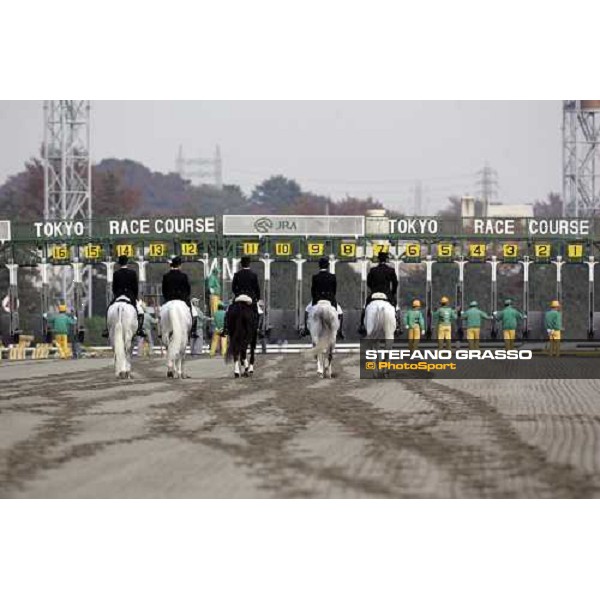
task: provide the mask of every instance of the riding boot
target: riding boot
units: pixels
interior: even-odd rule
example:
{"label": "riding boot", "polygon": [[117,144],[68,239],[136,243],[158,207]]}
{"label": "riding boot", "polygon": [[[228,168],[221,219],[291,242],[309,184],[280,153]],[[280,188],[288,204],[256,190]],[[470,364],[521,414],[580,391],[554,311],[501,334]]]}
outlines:
{"label": "riding boot", "polygon": [[395,315],[396,323],[395,332],[396,334],[400,334],[401,332],[401,321],[399,317],[399,311],[395,311]]}
{"label": "riding boot", "polygon": [[358,332],[360,335],[364,335],[367,333],[366,330],[364,323],[365,315],[365,308],[363,308],[361,312],[360,326],[359,327]]}
{"label": "riding boot", "polygon": [[192,317],[192,324],[190,333],[190,337],[194,339],[198,338],[197,330],[198,318],[196,317]]}
{"label": "riding boot", "polygon": [[105,318],[105,326],[103,330],[102,331],[101,336],[104,338],[108,338],[109,336],[109,330],[107,320],[107,315]]}
{"label": "riding boot", "polygon": [[138,323],[138,328],[136,334],[136,336],[144,338],[146,337],[146,334],[143,328],[144,316],[143,314],[139,314],[137,315]]}
{"label": "riding boot", "polygon": [[308,335],[308,328],[307,324],[308,316],[308,311],[304,311],[304,324],[302,329],[301,327],[300,333],[301,337]]}
{"label": "riding boot", "polygon": [[338,315],[339,322],[339,326],[337,336],[340,339],[344,341],[345,337],[343,333],[343,314]]}
{"label": "riding boot", "polygon": [[229,318],[230,310],[232,310],[232,306],[229,306],[225,312],[224,323],[224,327],[221,335],[225,338],[229,336]]}

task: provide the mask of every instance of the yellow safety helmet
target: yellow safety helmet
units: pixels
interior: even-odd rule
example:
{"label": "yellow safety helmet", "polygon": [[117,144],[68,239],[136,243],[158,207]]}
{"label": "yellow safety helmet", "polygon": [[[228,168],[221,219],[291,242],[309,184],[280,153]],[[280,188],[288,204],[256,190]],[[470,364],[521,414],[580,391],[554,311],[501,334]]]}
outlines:
{"label": "yellow safety helmet", "polygon": [[60,304],[58,307],[59,312],[66,312],[67,308],[68,307],[64,304]]}
{"label": "yellow safety helmet", "polygon": [[418,308],[421,307],[421,301],[418,299],[414,299],[412,303],[412,307],[414,308]]}
{"label": "yellow safety helmet", "polygon": [[557,299],[551,301],[550,306],[552,308],[560,308],[560,303]]}
{"label": "yellow safety helmet", "polygon": [[447,304],[449,302],[449,298],[445,296],[443,296],[440,301],[442,305],[443,304]]}

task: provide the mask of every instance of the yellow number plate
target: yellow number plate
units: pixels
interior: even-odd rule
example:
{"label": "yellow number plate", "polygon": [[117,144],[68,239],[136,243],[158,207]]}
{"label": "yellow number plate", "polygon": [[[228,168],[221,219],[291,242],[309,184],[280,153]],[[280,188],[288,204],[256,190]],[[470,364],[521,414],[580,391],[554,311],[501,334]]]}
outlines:
{"label": "yellow number plate", "polygon": [[373,258],[377,258],[379,253],[382,252],[389,252],[389,244],[385,244],[377,243],[372,245],[373,253]]}
{"label": "yellow number plate", "polygon": [[449,258],[453,256],[453,244],[447,243],[439,243],[437,247],[437,256],[441,258]]}
{"label": "yellow number plate", "polygon": [[102,246],[98,245],[89,244],[84,247],[84,258],[91,260],[98,259],[102,257]]}
{"label": "yellow number plate", "polygon": [[342,243],[340,246],[340,256],[347,258],[352,258],[356,256],[356,243]]}
{"label": "yellow number plate", "polygon": [[324,247],[325,247],[324,243],[309,243],[307,248],[309,256],[322,256],[324,252]]}
{"label": "yellow number plate", "polygon": [[292,244],[288,242],[281,242],[275,244],[275,254],[278,256],[290,256],[292,253]]}
{"label": "yellow number plate", "polygon": [[117,244],[115,247],[115,252],[117,256],[121,256],[134,257],[134,248],[132,244]]}
{"label": "yellow number plate", "polygon": [[568,244],[567,250],[567,254],[568,258],[582,258],[584,249],[582,244]]}
{"label": "yellow number plate", "polygon": [[181,244],[181,252],[182,256],[198,256],[198,244],[195,242],[186,242]]}
{"label": "yellow number plate", "polygon": [[485,258],[486,252],[486,244],[469,244],[469,256],[472,258],[481,258],[481,259]]}
{"label": "yellow number plate", "polygon": [[52,247],[51,255],[53,260],[67,260],[70,258],[70,254],[68,246],[64,245],[56,245]]}
{"label": "yellow number plate", "polygon": [[419,258],[421,255],[421,245],[417,243],[412,243],[406,245],[405,253],[407,257],[412,258]]}
{"label": "yellow number plate", "polygon": [[518,245],[513,243],[507,243],[503,244],[503,254],[504,258],[517,258],[518,256]]}
{"label": "yellow number plate", "polygon": [[167,247],[165,243],[149,243],[148,255],[153,258],[158,258],[163,257],[167,255]]}
{"label": "yellow number plate", "polygon": [[259,252],[259,243],[257,242],[246,242],[242,244],[242,253],[245,255],[257,255]]}
{"label": "yellow number plate", "polygon": [[539,258],[551,258],[551,244],[545,243],[541,243],[539,244],[535,244],[534,250],[535,252],[535,256]]}

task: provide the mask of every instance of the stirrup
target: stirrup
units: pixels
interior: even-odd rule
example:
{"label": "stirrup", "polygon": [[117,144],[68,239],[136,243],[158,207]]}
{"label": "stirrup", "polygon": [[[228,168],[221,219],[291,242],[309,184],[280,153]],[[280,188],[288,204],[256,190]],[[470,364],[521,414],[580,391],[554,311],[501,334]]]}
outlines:
{"label": "stirrup", "polygon": [[102,337],[104,338],[108,338],[109,336],[109,331],[108,329],[104,329],[101,334]]}

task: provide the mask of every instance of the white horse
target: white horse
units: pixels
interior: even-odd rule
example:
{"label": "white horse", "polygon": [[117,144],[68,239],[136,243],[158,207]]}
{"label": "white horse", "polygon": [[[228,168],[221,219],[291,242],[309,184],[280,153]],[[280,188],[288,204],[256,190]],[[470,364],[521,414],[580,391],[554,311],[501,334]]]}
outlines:
{"label": "white horse", "polygon": [[163,305],[160,310],[162,344],[167,348],[167,378],[186,378],[184,371],[184,365],[186,350],[192,324],[192,320],[190,310],[186,303],[180,300],[171,300]]}
{"label": "white horse", "polygon": [[338,314],[336,310],[328,300],[319,300],[317,304],[311,307],[308,318],[308,326],[314,346],[310,352],[317,360],[317,374],[325,378],[332,378],[332,359],[337,337],[337,333],[339,326]]}
{"label": "white horse", "polygon": [[109,330],[109,340],[114,352],[115,376],[125,379],[131,379],[131,357],[133,346],[133,339],[137,330],[138,323],[137,316],[137,310],[124,296],[120,296],[109,308],[107,314],[107,322]]}
{"label": "white horse", "polygon": [[396,327],[396,318],[395,309],[390,302],[387,301],[387,296],[382,293],[373,293],[372,300],[367,307],[365,314],[365,324],[367,332],[367,338],[372,339],[382,339],[386,341],[386,345],[390,344],[393,340]]}

